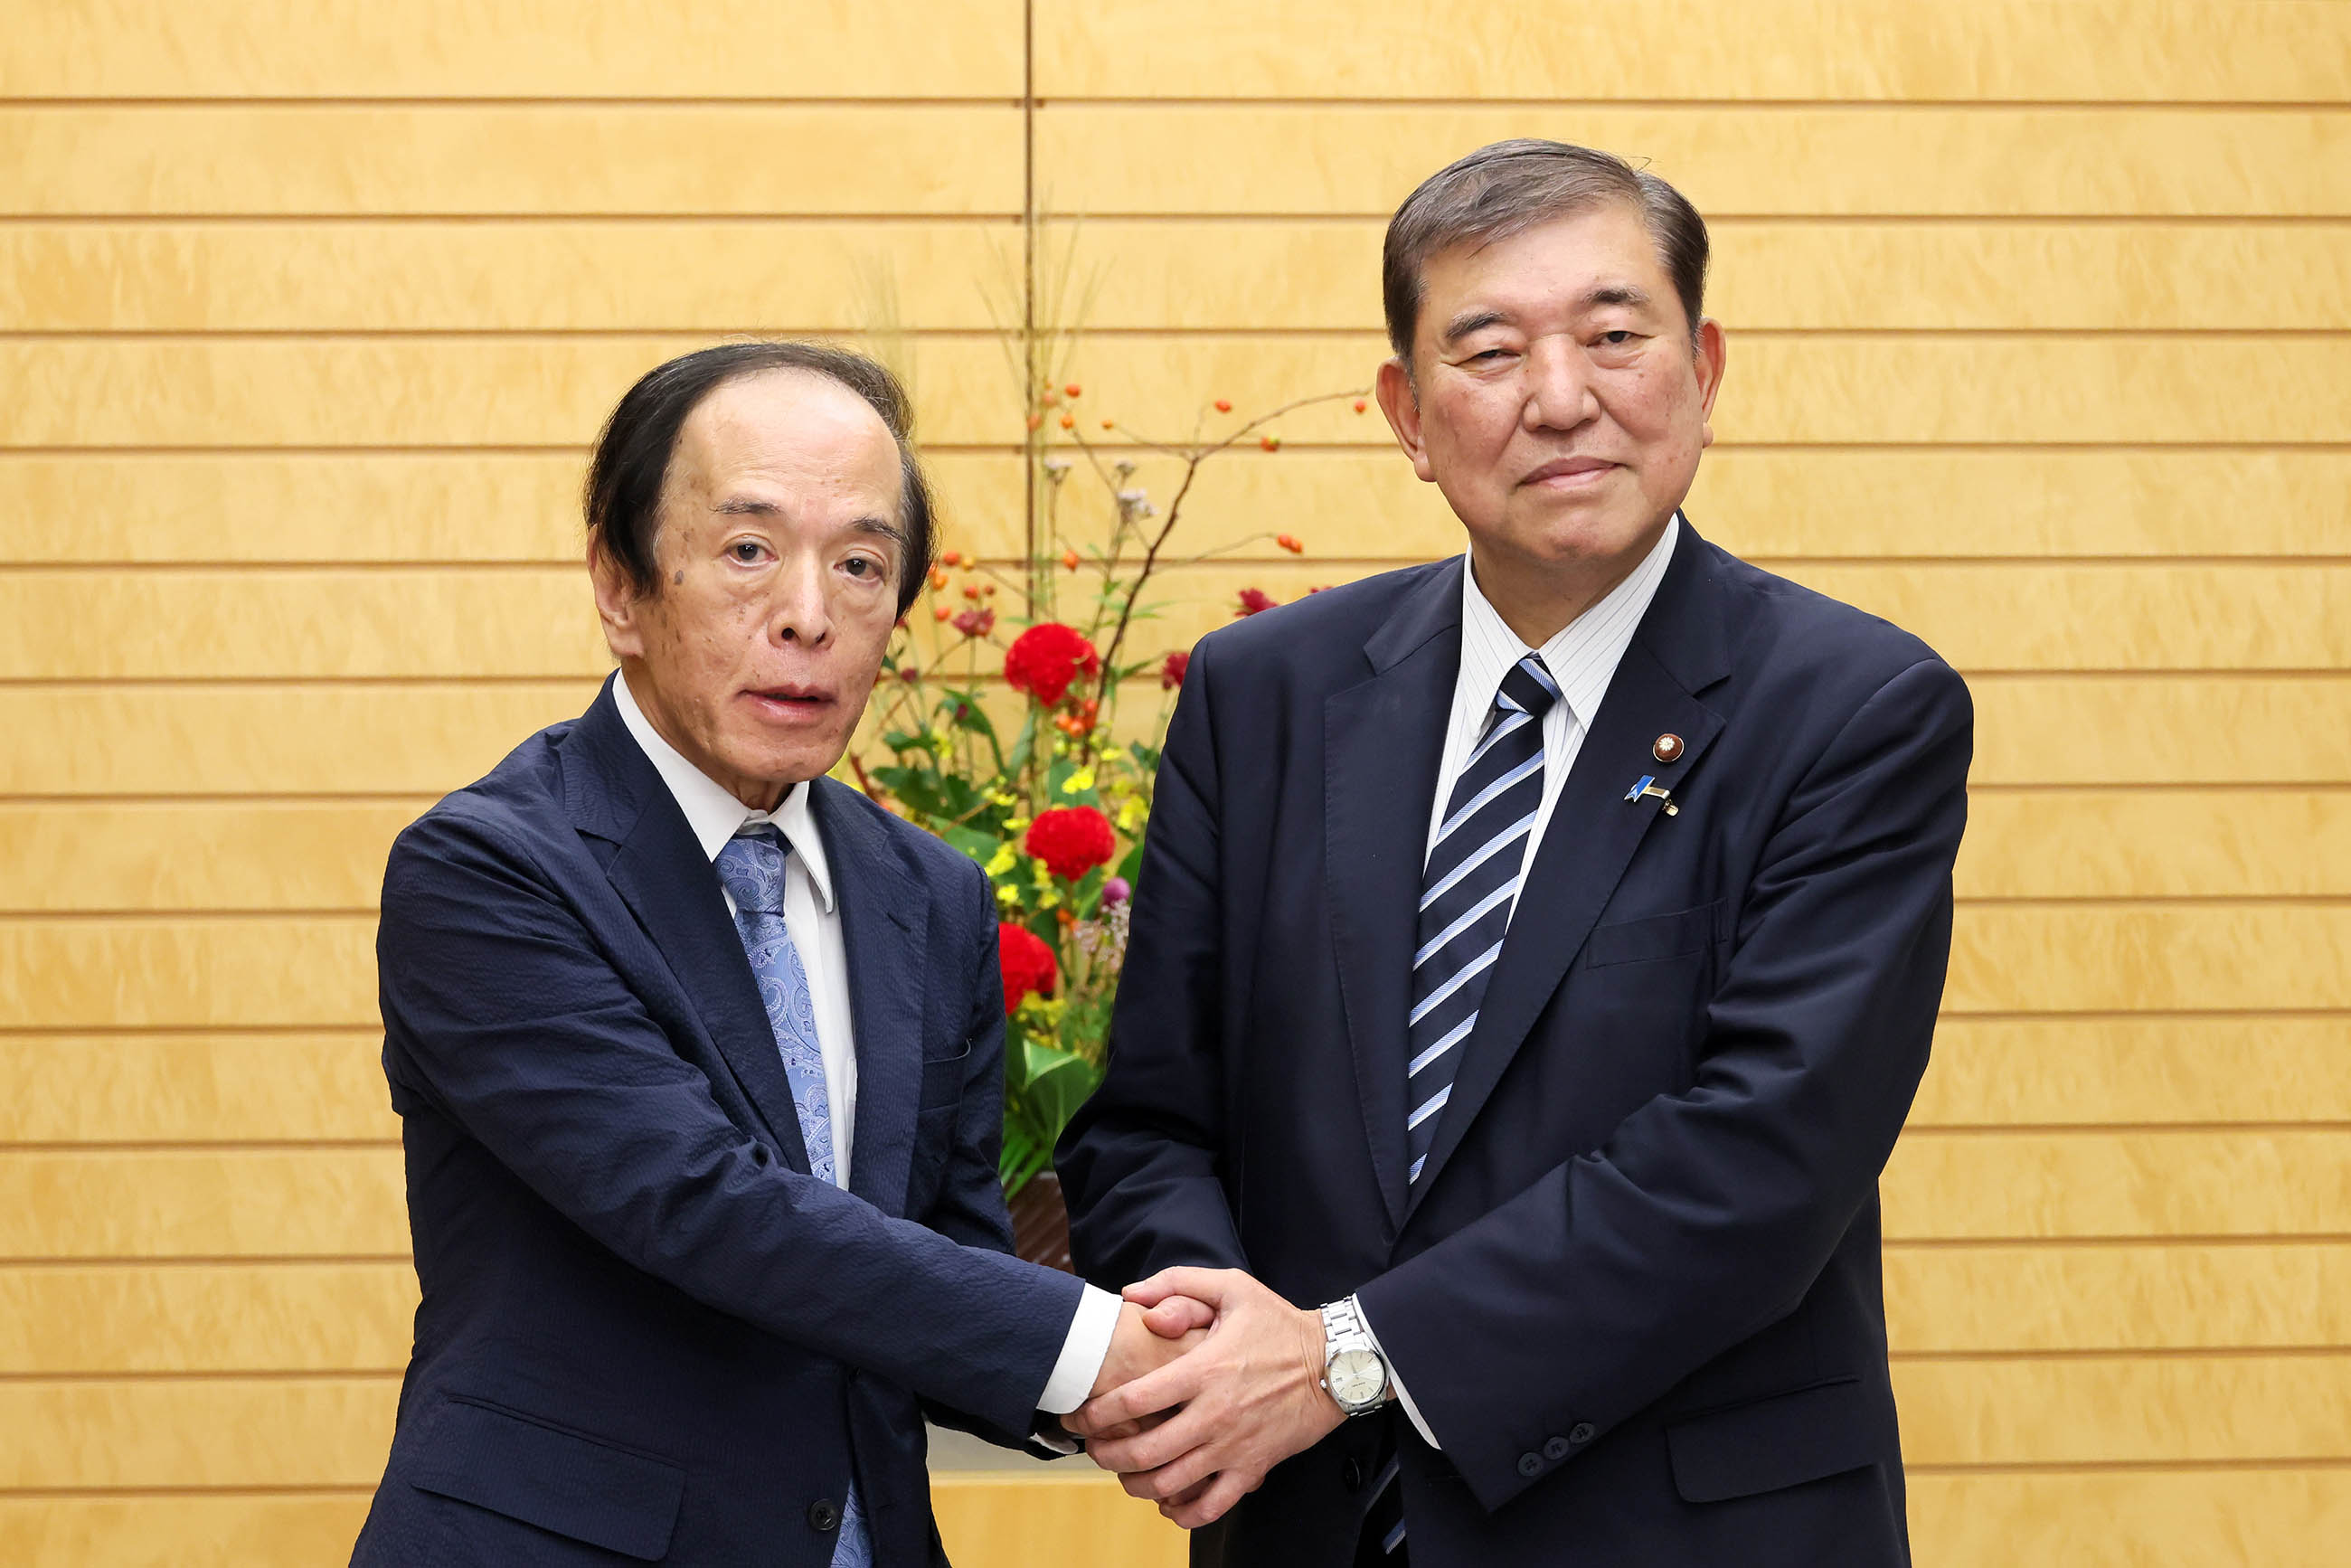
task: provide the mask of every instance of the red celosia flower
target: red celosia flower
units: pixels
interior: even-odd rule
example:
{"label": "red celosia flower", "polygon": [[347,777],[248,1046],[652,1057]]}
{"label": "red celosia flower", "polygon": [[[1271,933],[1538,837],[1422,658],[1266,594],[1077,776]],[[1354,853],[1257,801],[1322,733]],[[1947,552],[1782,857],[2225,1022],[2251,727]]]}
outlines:
{"label": "red celosia flower", "polygon": [[1095,807],[1081,806],[1041,811],[1032,821],[1023,843],[1029,854],[1042,862],[1053,875],[1073,883],[1092,869],[1108,864],[1117,851],[1110,821]]}
{"label": "red celosia flower", "polygon": [[1027,995],[1034,994],[1049,998],[1053,995],[1057,975],[1055,956],[1050,946],[1023,926],[1008,923],[999,923],[999,961],[1006,1016],[1011,1016]]}
{"label": "red celosia flower", "polygon": [[1240,591],[1238,596],[1239,606],[1235,618],[1244,618],[1278,607],[1279,603],[1262,591],[1255,588],[1247,588]]}
{"label": "red celosia flower", "polygon": [[996,618],[996,612],[984,607],[967,610],[954,617],[953,624],[956,630],[967,637],[984,637],[992,630]]}
{"label": "red celosia flower", "polygon": [[1059,704],[1080,674],[1090,677],[1100,672],[1100,656],[1089,640],[1065,624],[1043,622],[1024,631],[1008,652],[1004,669],[1008,684],[1050,706]]}
{"label": "red celosia flower", "polygon": [[1162,668],[1162,683],[1164,690],[1176,690],[1182,686],[1188,669],[1189,652],[1179,650],[1167,653]]}

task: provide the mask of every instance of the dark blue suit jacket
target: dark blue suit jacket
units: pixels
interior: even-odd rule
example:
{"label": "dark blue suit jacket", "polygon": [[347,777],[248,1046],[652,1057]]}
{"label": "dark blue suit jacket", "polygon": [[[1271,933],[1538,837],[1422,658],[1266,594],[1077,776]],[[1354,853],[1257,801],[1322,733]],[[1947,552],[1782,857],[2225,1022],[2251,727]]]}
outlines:
{"label": "dark blue suit jacket", "polygon": [[942,1562],[930,1516],[921,1402],[967,1412],[1010,1441],[1026,1430],[1077,1306],[1078,1281],[1015,1260],[998,1178],[1003,1024],[992,897],[972,862],[834,782],[813,786],[848,951],[860,1082],[849,1191],[810,1177],[788,1080],[716,874],[660,776],[623,727],[608,687],[583,717],[534,736],[485,779],[445,799],[397,841],[386,873],[379,945],[385,1068],[402,1123],[421,1306],[389,1464],[352,1561],[364,1565],[562,1565],[641,1562],[815,1568],[829,1562],[853,1467],[882,1564]]}
{"label": "dark blue suit jacket", "polygon": [[[1872,1568],[1907,1561],[1901,1462],[1886,1364],[1876,1186],[1924,1068],[1946,966],[1972,716],[1962,681],[1913,636],[1730,558],[1686,528],[1578,757],[1531,870],[1422,1180],[1407,1190],[1403,1068],[1419,878],[1459,653],[1460,561],[1387,573],[1211,634],[1194,656],[1164,754],[1105,1082],[1059,1150],[1081,1271],[1109,1284],[1181,1262],[1248,1268],[1301,1306],[1355,1292],[1444,1452],[1426,1447],[1393,1406],[1288,1462],[1219,1526],[1196,1535],[1195,1560],[1306,1568],[1349,1563],[1383,1425],[1400,1443],[1414,1568],[1544,1564]],[[1680,813],[1624,795],[1645,774],[1670,790]],[[1661,734],[1686,743],[1673,763],[1652,756]]]}

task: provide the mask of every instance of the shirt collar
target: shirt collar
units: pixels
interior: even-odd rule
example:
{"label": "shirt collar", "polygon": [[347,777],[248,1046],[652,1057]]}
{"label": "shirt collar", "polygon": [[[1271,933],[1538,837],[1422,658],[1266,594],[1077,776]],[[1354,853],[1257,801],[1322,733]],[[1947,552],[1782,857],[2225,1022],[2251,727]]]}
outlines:
{"label": "shirt collar", "polygon": [[773,812],[755,812],[689,761],[658,734],[640,708],[624,674],[615,673],[612,685],[614,701],[625,727],[651,761],[676,801],[705,855],[714,862],[726,843],[746,824],[773,823],[805,866],[825,913],[833,913],[834,899],[822,842],[813,820],[809,783],[791,786]]}
{"label": "shirt collar", "polygon": [[1669,565],[1681,526],[1677,513],[1646,558],[1617,585],[1535,651],[1514,633],[1477,586],[1474,559],[1464,558],[1462,680],[1482,694],[1481,706],[1488,704],[1509,669],[1531,652],[1540,652],[1580,727],[1589,730],[1614,674]]}

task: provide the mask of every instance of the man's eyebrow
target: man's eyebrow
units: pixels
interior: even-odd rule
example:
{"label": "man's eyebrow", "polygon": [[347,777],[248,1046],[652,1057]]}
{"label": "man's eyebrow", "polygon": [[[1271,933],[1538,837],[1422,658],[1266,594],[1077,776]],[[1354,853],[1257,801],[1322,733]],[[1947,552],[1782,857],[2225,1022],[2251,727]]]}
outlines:
{"label": "man's eyebrow", "polygon": [[856,519],[846,526],[852,531],[886,537],[902,547],[907,543],[907,535],[903,526],[894,521],[873,516],[866,516]]}
{"label": "man's eyebrow", "polygon": [[1452,319],[1438,337],[1438,347],[1448,349],[1465,338],[1488,328],[1503,323],[1509,319],[1507,313],[1499,309],[1489,308],[1467,311]]}
{"label": "man's eyebrow", "polygon": [[1578,303],[1584,308],[1605,307],[1646,308],[1653,303],[1653,298],[1647,291],[1631,284],[1613,284],[1597,287],[1586,293]]}
{"label": "man's eyebrow", "polygon": [[758,498],[744,497],[728,498],[718,503],[714,509],[720,515],[780,516],[780,508],[771,502]]}

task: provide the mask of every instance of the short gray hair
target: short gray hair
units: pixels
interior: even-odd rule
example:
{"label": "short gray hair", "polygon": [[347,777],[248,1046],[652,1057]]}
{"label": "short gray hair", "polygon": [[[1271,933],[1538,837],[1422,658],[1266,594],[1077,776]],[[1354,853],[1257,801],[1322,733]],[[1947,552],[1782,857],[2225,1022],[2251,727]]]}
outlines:
{"label": "short gray hair", "polygon": [[1482,147],[1427,178],[1398,208],[1387,227],[1383,257],[1383,292],[1387,330],[1394,351],[1409,368],[1424,289],[1423,270],[1430,258],[1462,245],[1487,245],[1560,217],[1573,216],[1610,203],[1622,203],[1636,211],[1657,245],[1660,260],[1684,308],[1693,340],[1702,319],[1703,293],[1709,252],[1707,227],[1693,205],[1667,182],[1605,152],[1542,139],[1512,139]]}

